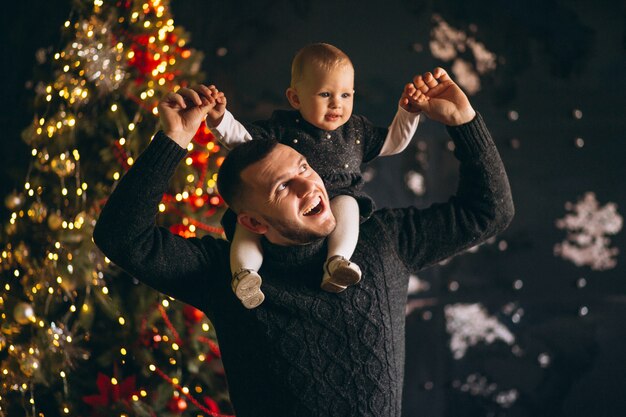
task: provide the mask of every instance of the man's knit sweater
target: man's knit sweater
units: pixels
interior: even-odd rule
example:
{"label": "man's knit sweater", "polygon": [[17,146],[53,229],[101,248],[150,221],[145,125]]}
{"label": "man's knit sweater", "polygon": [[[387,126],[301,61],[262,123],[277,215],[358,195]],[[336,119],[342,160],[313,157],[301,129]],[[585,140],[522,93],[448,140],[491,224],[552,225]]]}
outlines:
{"label": "man's knit sweater", "polygon": [[205,311],[215,327],[222,353],[231,399],[238,417],[376,416],[381,417],[400,416],[405,350],[405,308],[409,275],[481,242],[504,229],[513,217],[513,206],[506,174],[495,146],[481,118],[478,114],[474,120],[464,125],[448,129],[456,145],[455,154],[461,163],[458,192],[448,202],[425,208],[383,209],[375,212],[361,227],[359,242],[353,260],[362,268],[363,280],[338,295],[319,290],[319,282],[326,251],[324,239],[304,246],[282,247],[264,241],[263,288],[266,298],[260,307],[247,311],[230,290],[229,242],[209,237],[185,239],[155,225],[158,204],[178,163],[187,152],[160,132],[117,186],[103,210],[94,232],[95,242],[112,261],[147,285]]}

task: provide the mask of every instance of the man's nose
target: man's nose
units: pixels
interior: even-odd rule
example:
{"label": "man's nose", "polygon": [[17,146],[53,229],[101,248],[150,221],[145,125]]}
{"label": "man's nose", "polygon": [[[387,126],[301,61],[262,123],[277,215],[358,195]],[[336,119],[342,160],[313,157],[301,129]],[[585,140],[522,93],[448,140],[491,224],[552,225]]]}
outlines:
{"label": "man's nose", "polygon": [[298,197],[303,197],[310,192],[315,188],[315,182],[307,178],[300,178],[302,177],[292,180],[293,186],[296,192]]}

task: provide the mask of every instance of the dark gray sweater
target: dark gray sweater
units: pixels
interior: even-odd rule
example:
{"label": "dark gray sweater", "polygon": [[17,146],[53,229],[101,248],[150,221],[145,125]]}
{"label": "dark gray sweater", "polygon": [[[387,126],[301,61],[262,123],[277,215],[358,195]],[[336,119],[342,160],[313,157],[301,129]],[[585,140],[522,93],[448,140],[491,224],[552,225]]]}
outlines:
{"label": "dark gray sweater", "polygon": [[359,241],[353,260],[362,268],[363,280],[340,294],[326,293],[318,287],[326,251],[324,239],[304,246],[280,247],[264,241],[263,288],[267,300],[259,307],[250,311],[243,307],[230,288],[229,243],[212,237],[185,239],[155,225],[158,204],[178,163],[187,152],[160,132],[117,186],[103,210],[94,232],[95,242],[112,261],[143,282],[164,293],[195,306],[206,313],[215,326],[221,349],[232,402],[239,417],[375,416],[382,417],[400,416],[405,350],[405,308],[409,275],[483,241],[504,229],[512,218],[514,212],[507,176],[495,146],[479,114],[471,123],[448,129],[456,145],[455,154],[461,163],[458,192],[447,202],[422,209],[412,208],[378,210],[361,225]]}

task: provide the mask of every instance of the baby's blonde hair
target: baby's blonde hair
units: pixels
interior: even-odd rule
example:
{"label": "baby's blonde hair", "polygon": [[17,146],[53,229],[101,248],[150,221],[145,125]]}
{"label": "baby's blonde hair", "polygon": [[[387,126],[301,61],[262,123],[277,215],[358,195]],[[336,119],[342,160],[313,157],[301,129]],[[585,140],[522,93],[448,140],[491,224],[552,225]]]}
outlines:
{"label": "baby's blonde hair", "polygon": [[299,50],[292,61],[291,74],[291,87],[295,87],[303,78],[306,67],[314,66],[325,71],[328,71],[338,67],[345,66],[353,67],[351,60],[345,53],[335,46],[325,43],[314,43],[306,46]]}

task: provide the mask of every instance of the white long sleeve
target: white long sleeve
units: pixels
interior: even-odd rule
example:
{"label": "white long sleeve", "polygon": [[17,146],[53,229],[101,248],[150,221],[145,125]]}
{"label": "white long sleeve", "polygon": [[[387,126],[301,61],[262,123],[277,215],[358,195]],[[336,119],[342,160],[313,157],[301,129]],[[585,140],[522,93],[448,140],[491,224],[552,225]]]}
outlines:
{"label": "white long sleeve", "polygon": [[209,129],[219,142],[229,150],[238,145],[252,140],[252,136],[240,122],[235,119],[231,112],[226,109],[221,121],[218,126],[212,127],[207,123]]}
{"label": "white long sleeve", "polygon": [[[408,112],[399,106],[396,114],[388,129],[389,130],[379,156],[387,156],[396,154],[401,152],[407,147],[416,131],[419,121],[419,114]],[[252,137],[245,127],[238,121],[234,117],[230,111],[226,110],[220,123],[216,126],[212,127],[207,123],[210,130],[217,140],[229,150],[242,143],[252,140]]]}
{"label": "white long sleeve", "polygon": [[382,148],[381,149],[379,156],[387,156],[397,154],[401,152],[407,147],[416,131],[419,121],[420,116],[419,113],[411,113],[398,106],[398,110],[393,120],[388,129],[388,133]]}

